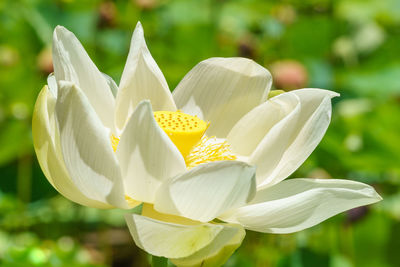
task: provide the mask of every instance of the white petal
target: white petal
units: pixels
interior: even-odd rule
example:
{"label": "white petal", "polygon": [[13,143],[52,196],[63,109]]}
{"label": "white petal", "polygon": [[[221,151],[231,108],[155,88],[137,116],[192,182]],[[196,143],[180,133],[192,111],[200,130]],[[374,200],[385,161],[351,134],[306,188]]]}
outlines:
{"label": "white petal", "polygon": [[[281,117],[282,119],[277,122],[268,130],[266,126],[267,133],[263,137],[247,160],[249,162],[257,166],[257,185],[262,186],[269,181],[270,174],[275,170],[276,166],[280,161],[287,148],[290,144],[293,133],[296,129],[297,122],[300,115],[301,105],[299,99],[294,95],[289,94],[283,96],[275,101],[270,101],[270,103],[274,103],[279,109],[279,114],[274,114],[277,118]],[[261,137],[264,132],[262,128],[255,129],[249,128],[249,136],[245,136],[242,142],[246,143],[246,140],[252,140],[257,141],[257,137]],[[261,109],[248,115],[257,117],[258,116],[263,117],[259,112],[259,111],[263,112],[265,107],[269,105],[265,103]],[[264,121],[273,121],[272,114],[269,114],[270,119],[264,118]],[[233,144],[238,144],[241,140],[232,140]],[[247,119],[239,121],[241,125],[247,122]],[[262,122],[259,126],[263,126]]]}
{"label": "white petal", "polygon": [[197,225],[202,224],[201,222],[188,219],[188,218],[183,217],[169,214],[162,213],[155,210],[153,204],[145,203],[144,204],[143,202],[141,215],[147,217],[160,221],[167,222],[175,224],[194,225]]}
{"label": "white petal", "polygon": [[332,110],[331,99],[332,98],[340,95],[335,92],[318,89],[304,89],[293,91],[300,99],[302,109],[297,123],[298,131],[293,138],[291,144],[288,148],[275,169],[271,179],[275,180],[273,184],[284,179],[293,173],[309,156],[320,142],[322,139],[330,123]]}
{"label": "white petal", "polygon": [[166,81],[160,69],[148,50],[144,37],[143,29],[139,21],[132,36],[130,49],[126,64],[122,75],[116,100],[116,125],[121,130],[138,104],[143,100],[150,100],[154,111],[166,110],[175,111],[176,107]]}
{"label": "white petal", "polygon": [[225,214],[220,217],[223,220],[242,224],[247,229],[261,232],[272,233],[290,233],[302,230],[313,226],[341,212],[357,207],[374,203],[382,199],[371,186],[358,182],[348,180],[330,179],[290,179],[282,182],[274,186],[258,191],[256,196],[249,205],[243,207]]}
{"label": "white petal", "polygon": [[53,97],[56,99],[58,94],[58,88],[56,79],[53,72],[47,77],[48,88]]}
{"label": "white petal", "polygon": [[142,101],[137,107],[126,126],[122,135],[116,152],[120,163],[121,168],[127,195],[134,199],[150,203],[154,202],[155,193],[162,181],[169,178],[186,171],[186,167],[184,159],[179,151],[166,134],[158,125],[154,118],[150,103],[149,101]]}
{"label": "white petal", "polygon": [[192,69],[183,79],[173,92],[173,96],[178,108],[189,114],[198,116],[204,120],[212,122],[207,131],[207,135],[214,135],[220,138],[225,138],[233,126],[239,119],[253,108],[263,102],[266,98],[270,89],[272,81],[270,73],[264,68],[251,60],[243,58],[211,58],[201,62]]}
{"label": "white petal", "polygon": [[46,177],[57,191],[70,200],[83,205],[96,208],[107,208],[111,207],[109,204],[90,199],[81,192],[75,185],[71,179],[66,168],[61,154],[58,128],[56,127],[55,114],[55,107],[56,99],[46,86],[41,91],[36,102],[32,122],[32,131],[34,148],[40,165]]}
{"label": "white petal", "polygon": [[117,94],[118,90],[118,86],[117,85],[113,79],[113,78],[108,75],[104,73],[101,74],[105,77],[105,78],[109,87],[109,88],[111,92],[114,97],[115,98]]}
{"label": "white petal", "polygon": [[[227,136],[227,140],[234,152],[242,156],[250,156],[262,142],[266,142],[268,140],[272,140],[266,145],[273,146],[273,145],[278,146],[277,142],[282,141],[280,137],[281,131],[286,129],[284,128],[288,126],[293,127],[296,123],[300,109],[300,100],[295,94],[287,93],[289,94],[284,94],[279,98],[274,98],[273,100],[269,100],[250,111],[238,121]],[[271,151],[277,152],[276,146]],[[272,154],[270,150],[268,154]]]}
{"label": "white petal", "polygon": [[75,83],[84,93],[103,124],[110,129],[114,129],[114,98],[105,78],[92,61],[79,41],[73,33],[61,26],[57,26],[53,35],[53,54],[54,74],[58,82],[63,80]]}
{"label": "white petal", "polygon": [[331,91],[316,89],[302,89],[279,95],[258,106],[247,114],[234,126],[227,139],[236,153],[246,158],[249,163],[257,166],[257,182],[258,188],[273,185],[284,179],[294,172],[307,158],[319,143],[325,133],[330,122],[331,114],[331,98],[338,95]]}
{"label": "white petal", "polygon": [[112,148],[108,130],[104,127],[91,106],[86,96],[73,83],[60,81],[59,95],[56,105],[56,114],[59,127],[62,152],[66,167],[72,179],[81,192],[92,199],[108,203],[116,207],[124,208],[128,208],[125,198],[122,182],[121,173],[117,160]]}
{"label": "white petal", "polygon": [[225,227],[233,227],[238,230],[234,236],[231,231],[225,231],[225,233],[217,236],[212,243],[190,256],[184,258],[176,259],[170,259],[172,263],[180,267],[209,267],[222,266],[229,258],[234,252],[241,244],[244,238],[246,233],[244,229],[240,226],[236,225],[230,225],[224,224]]}
{"label": "white petal", "polygon": [[190,255],[206,246],[223,230],[223,226],[210,224],[188,225],[177,224],[160,221],[143,216],[134,214],[126,214],[126,220],[131,234],[137,246],[149,253],[156,256],[171,257],[184,257]]}
{"label": "white petal", "polygon": [[205,223],[207,224],[189,225],[177,224],[160,221],[144,216],[133,214],[125,214],[126,221],[131,234],[137,246],[141,248],[152,255],[170,258],[178,258],[187,257],[205,248],[214,242],[221,247],[240,231],[235,227],[225,227],[222,225]]}
{"label": "white petal", "polygon": [[167,181],[161,186],[157,192],[154,208],[160,212],[182,216],[194,220],[205,222],[210,221],[226,210],[242,206],[249,202],[253,197],[255,193],[255,167],[239,161],[221,161],[202,164],[181,175]]}

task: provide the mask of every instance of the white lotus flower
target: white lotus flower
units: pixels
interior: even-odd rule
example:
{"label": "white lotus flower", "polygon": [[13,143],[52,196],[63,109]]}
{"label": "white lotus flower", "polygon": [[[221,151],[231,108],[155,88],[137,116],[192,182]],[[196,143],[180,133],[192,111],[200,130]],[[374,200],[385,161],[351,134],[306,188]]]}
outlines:
{"label": "white lotus flower", "polygon": [[302,89],[286,93],[267,99],[272,80],[268,70],[248,59],[240,58],[211,58],[201,62],[186,75],[171,95],[166,80],[147,48],[139,22],[133,35],[129,54],[119,87],[110,78],[99,71],[74,35],[63,27],[57,27],[54,32],[53,47],[54,75],[48,78],[48,87],[43,87],[36,104],[33,119],[34,146],[42,169],[49,182],[65,197],[83,205],[99,208],[130,208],[144,202],[142,215],[128,214],[125,219],[136,244],[153,255],[167,257],[180,266],[217,266],[223,263],[242,242],[246,229],[267,233],[290,233],[310,227],[336,214],[352,208],[377,202],[381,199],[371,186],[349,180],[297,179],[284,180],[300,166],[319,143],[329,125],[331,114],[331,98],[338,95],[334,92],[320,89]]}

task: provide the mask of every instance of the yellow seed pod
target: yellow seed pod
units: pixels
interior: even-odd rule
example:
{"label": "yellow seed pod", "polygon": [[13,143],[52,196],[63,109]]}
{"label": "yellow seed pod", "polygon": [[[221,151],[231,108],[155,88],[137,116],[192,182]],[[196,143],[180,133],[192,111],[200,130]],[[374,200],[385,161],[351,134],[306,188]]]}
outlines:
{"label": "yellow seed pod", "polygon": [[182,154],[184,158],[188,155],[191,150],[199,141],[207,129],[208,127],[208,123],[195,116],[192,116],[179,111],[174,112],[170,111],[155,111],[154,114],[155,119],[158,124],[170,138]]}

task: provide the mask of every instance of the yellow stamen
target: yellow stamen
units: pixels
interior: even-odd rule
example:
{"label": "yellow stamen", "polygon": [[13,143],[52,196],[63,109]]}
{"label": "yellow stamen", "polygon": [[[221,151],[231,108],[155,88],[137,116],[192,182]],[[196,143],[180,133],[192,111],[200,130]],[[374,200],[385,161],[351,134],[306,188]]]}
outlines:
{"label": "yellow stamen", "polygon": [[154,114],[155,119],[158,124],[170,138],[176,146],[183,156],[185,158],[196,144],[197,144],[207,129],[209,124],[202,120],[197,117],[186,114],[179,111],[174,112],[168,111],[155,111]]}
{"label": "yellow stamen", "polygon": [[215,137],[211,137],[203,136],[200,141],[192,150],[189,155],[185,158],[186,164],[189,169],[194,167],[200,164],[209,162],[227,160],[235,160],[238,158],[231,151],[229,144],[224,140],[219,140]]}
{"label": "yellow stamen", "polygon": [[114,152],[116,152],[120,139],[113,134],[110,137],[111,141],[112,149],[113,147]]}

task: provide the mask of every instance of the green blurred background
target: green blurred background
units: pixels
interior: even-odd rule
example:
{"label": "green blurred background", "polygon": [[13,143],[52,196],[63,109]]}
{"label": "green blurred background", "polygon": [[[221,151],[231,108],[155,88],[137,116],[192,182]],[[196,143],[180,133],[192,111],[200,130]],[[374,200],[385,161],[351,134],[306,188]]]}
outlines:
{"label": "green blurred background", "polygon": [[142,21],[149,49],[166,77],[172,90],[183,76],[199,61],[214,56],[241,56],[251,58],[273,72],[275,89],[314,87],[330,89],[340,93],[342,97],[334,99],[333,122],[319,147],[295,174],[296,177],[347,178],[372,184],[385,200],[370,207],[358,208],[337,216],[317,226],[297,234],[281,235],[260,234],[249,231],[243,244],[224,266],[266,266],[299,267],[304,266],[361,267],[400,266],[400,23],[400,1],[396,0],[297,0],[275,1],[251,0],[232,1],[226,0],[135,0],[128,1],[48,0],[0,0],[0,266],[148,266],[148,259],[145,253],[136,248],[125,226],[121,210],[103,211],[78,206],[57,194],[44,177],[33,153],[31,131],[31,118],[34,102],[48,75],[52,72],[51,49],[52,29],[59,24],[65,26],[77,35],[100,70],[112,76],[118,83],[127,55],[132,32],[137,21]]}

